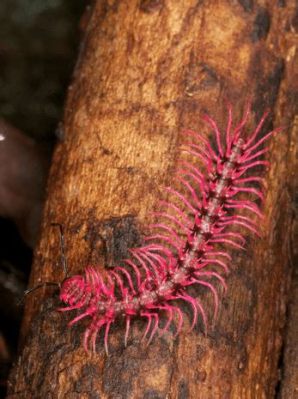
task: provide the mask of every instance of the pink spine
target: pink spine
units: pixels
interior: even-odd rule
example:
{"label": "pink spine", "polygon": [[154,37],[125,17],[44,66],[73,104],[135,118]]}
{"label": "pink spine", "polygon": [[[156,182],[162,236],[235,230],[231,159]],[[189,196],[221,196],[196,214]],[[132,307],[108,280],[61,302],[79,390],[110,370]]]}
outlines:
{"label": "pink spine", "polygon": [[[163,210],[154,214],[158,222],[152,226],[154,233],[146,239],[146,245],[130,250],[131,258],[125,260],[125,266],[118,266],[102,274],[94,267],[87,267],[82,275],[73,276],[64,281],[61,288],[60,298],[67,306],[59,310],[63,311],[78,310],[78,315],[70,322],[70,326],[87,317],[89,322],[84,335],[84,348],[95,351],[97,335],[103,328],[105,349],[108,354],[108,337],[111,325],[120,317],[125,318],[125,345],[126,345],[132,320],[138,316],[147,320],[143,338],[149,343],[157,332],[162,333],[168,330],[175,320],[177,333],[181,332],[184,316],[178,302],[184,301],[189,304],[193,310],[192,329],[200,316],[207,331],[207,314],[199,298],[192,297],[187,287],[195,285],[203,286],[212,293],[214,300],[214,317],[218,314],[219,302],[216,280],[226,289],[225,276],[228,270],[228,262],[232,260],[227,248],[243,249],[245,243],[244,230],[259,235],[256,219],[261,218],[262,214],[255,200],[263,200],[261,185],[262,181],[257,166],[265,166],[269,163],[261,158],[268,149],[263,145],[276,130],[261,136],[261,129],[268,114],[264,114],[254,131],[245,140],[244,132],[249,114],[248,107],[241,122],[232,130],[232,111],[229,107],[227,127],[224,138],[213,119],[206,115],[205,119],[214,132],[216,147],[216,151],[207,139],[194,131],[185,131],[187,141],[182,149],[198,162],[181,161],[181,167],[176,174],[182,191],[167,187],[171,201],[161,203]],[[160,328],[161,312],[166,318]],[[201,171],[196,163],[202,167]]]}

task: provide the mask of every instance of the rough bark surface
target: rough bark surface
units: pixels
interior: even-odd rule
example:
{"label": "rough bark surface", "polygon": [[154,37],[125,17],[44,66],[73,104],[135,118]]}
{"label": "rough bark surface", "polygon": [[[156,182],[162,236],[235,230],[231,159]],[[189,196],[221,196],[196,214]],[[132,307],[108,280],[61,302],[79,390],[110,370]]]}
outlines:
{"label": "rough bark surface", "polygon": [[282,399],[294,398],[298,396],[298,347],[297,343],[298,337],[298,275],[296,274],[293,280],[292,288],[291,293],[291,300],[289,308],[289,317],[287,323],[287,332],[285,342],[285,346],[283,362],[281,388],[279,398]]}
{"label": "rough bark surface", "polygon": [[225,126],[226,119],[225,98],[234,104],[234,116],[239,119],[247,98],[251,95],[255,122],[267,107],[271,107],[274,126],[283,125],[286,129],[272,140],[269,158],[272,164],[266,179],[268,193],[265,205],[265,218],[262,223],[263,239],[250,241],[246,253],[234,253],[232,272],[228,280],[229,290],[222,302],[220,318],[206,338],[200,331],[184,332],[175,340],[157,337],[148,348],[139,342],[141,323],[134,323],[133,336],[126,349],[123,344],[123,326],[119,325],[111,335],[111,355],[107,358],[100,342],[97,355],[85,354],[81,344],[82,325],[71,329],[66,326],[70,316],[55,311],[59,303],[57,293],[51,288],[40,290],[28,297],[24,317],[21,354],[11,374],[8,398],[177,398],[181,399],[194,398],[273,398],[278,379],[278,367],[285,316],[286,294],[290,276],[288,262],[289,238],[291,231],[291,204],[294,167],[294,126],[298,88],[294,81],[294,66],[297,61],[294,26],[297,19],[294,0],[285,2],[245,1],[103,0],[95,2],[86,19],[86,30],[72,85],[69,89],[64,121],[64,139],[56,148],[50,175],[40,243],[36,251],[31,280],[31,287],[42,281],[62,281],[63,275],[60,260],[59,237],[51,222],[60,222],[64,225],[68,261],[72,274],[82,271],[89,263],[107,267],[125,256],[127,247],[138,245],[150,219],[149,213],[163,194],[162,186],[171,184],[179,151],[182,128],[189,128],[209,134],[199,115],[206,110]]}

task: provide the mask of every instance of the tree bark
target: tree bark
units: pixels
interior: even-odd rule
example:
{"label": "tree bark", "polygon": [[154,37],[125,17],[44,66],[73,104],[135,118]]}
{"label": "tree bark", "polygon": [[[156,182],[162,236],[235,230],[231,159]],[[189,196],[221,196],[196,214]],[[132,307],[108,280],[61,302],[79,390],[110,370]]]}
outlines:
{"label": "tree bark", "polygon": [[[127,249],[140,243],[150,221],[148,214],[164,196],[163,187],[172,183],[184,127],[209,134],[200,118],[202,112],[209,111],[224,129],[227,119],[226,98],[234,105],[234,118],[239,120],[248,97],[252,102],[252,118],[255,124],[266,108],[271,108],[271,120],[266,129],[273,125],[286,127],[271,141],[269,157],[271,168],[265,179],[268,190],[262,227],[263,238],[250,240],[246,252],[234,253],[227,293],[222,301],[219,319],[206,337],[197,329],[189,333],[185,330],[175,341],[172,337],[158,338],[148,347],[139,341],[142,321],[134,322],[132,338],[125,349],[123,342],[123,325],[116,326],[110,337],[110,357],[105,356],[101,339],[96,355],[86,354],[81,344],[83,324],[69,329],[67,325],[71,315],[56,312],[59,302],[57,293],[50,287],[28,295],[23,324],[21,354],[11,374],[8,398],[230,398],[273,398],[278,379],[278,363],[282,342],[287,292],[290,278],[288,259],[294,165],[294,118],[298,89],[294,82],[294,66],[298,59],[294,43],[295,1],[258,2],[248,1],[101,0],[96,2],[88,12],[85,34],[65,109],[63,141],[57,145],[50,174],[40,242],[36,250],[30,285],[34,286],[42,281],[62,281],[64,276],[60,260],[59,236],[51,223],[58,222],[64,225],[67,257],[72,274],[80,272],[88,265],[94,264],[103,270],[127,255]],[[201,298],[207,305],[210,298],[206,295]]]}
{"label": "tree bark", "polygon": [[[295,398],[298,394],[298,348],[297,344],[298,336],[298,274],[296,273],[292,282],[291,301],[289,307],[289,316],[287,322],[287,329],[285,340],[284,349],[284,353],[282,365],[282,377],[281,386],[278,398],[281,399]],[[296,258],[297,261],[297,255]]]}

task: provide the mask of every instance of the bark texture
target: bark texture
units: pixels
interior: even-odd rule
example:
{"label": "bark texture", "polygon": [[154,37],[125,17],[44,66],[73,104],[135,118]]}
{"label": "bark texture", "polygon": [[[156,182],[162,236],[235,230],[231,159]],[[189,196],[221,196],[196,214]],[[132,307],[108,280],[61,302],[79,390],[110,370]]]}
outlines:
{"label": "bark texture", "polygon": [[289,308],[289,317],[287,323],[287,332],[286,336],[283,362],[281,386],[279,398],[284,399],[297,397],[298,393],[298,347],[297,343],[298,337],[298,277],[296,273],[292,286],[291,295],[291,302]]}
{"label": "bark texture", "polygon": [[[110,338],[110,357],[105,356],[101,339],[97,355],[85,354],[81,344],[82,325],[70,329],[66,326],[70,316],[59,313],[55,310],[59,303],[57,293],[51,288],[38,291],[28,297],[23,323],[21,353],[10,378],[9,398],[177,398],[182,399],[199,398],[273,398],[278,380],[278,369],[285,315],[286,295],[290,275],[288,263],[289,239],[291,231],[291,206],[294,166],[294,125],[298,88],[294,78],[294,66],[297,61],[294,24],[297,13],[294,0],[285,2],[245,1],[97,0],[86,16],[86,30],[72,84],[69,89],[64,121],[64,139],[56,148],[50,175],[40,243],[36,251],[31,280],[31,287],[42,281],[62,281],[63,273],[60,263],[59,237],[51,222],[60,222],[64,225],[67,255],[72,274],[82,271],[87,264],[97,264],[101,268],[108,267],[126,256],[127,248],[138,245],[150,219],[149,213],[164,194],[161,187],[171,184],[178,156],[182,128],[189,128],[209,134],[199,115],[206,110],[224,127],[227,119],[225,104],[226,98],[234,105],[234,117],[239,120],[248,96],[252,98],[254,122],[268,106],[272,111],[272,118],[267,127],[284,125],[286,129],[272,140],[269,158],[272,164],[266,179],[268,193],[265,205],[265,217],[262,222],[263,238],[250,240],[247,251],[234,254],[228,293],[222,300],[220,318],[206,337],[197,329],[190,333],[184,332],[175,340],[170,337],[156,339],[148,348],[139,342],[142,323],[136,322],[133,328],[133,336],[126,349],[123,344],[123,326],[117,326]],[[201,298],[208,304],[208,295]]]}

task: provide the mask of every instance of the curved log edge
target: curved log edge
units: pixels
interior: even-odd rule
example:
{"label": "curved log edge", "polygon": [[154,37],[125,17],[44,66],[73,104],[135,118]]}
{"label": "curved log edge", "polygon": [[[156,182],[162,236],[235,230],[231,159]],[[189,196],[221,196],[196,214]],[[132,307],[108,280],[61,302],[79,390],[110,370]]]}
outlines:
{"label": "curved log edge", "polygon": [[[271,107],[275,126],[285,125],[284,131],[272,140],[270,156],[271,167],[266,179],[268,190],[262,240],[250,240],[246,254],[234,254],[231,274],[228,280],[229,290],[222,302],[220,318],[205,338],[199,328],[190,333],[185,332],[174,341],[170,335],[157,339],[147,348],[140,341],[141,323],[135,323],[132,336],[126,349],[123,344],[123,325],[116,326],[110,340],[110,358],[105,356],[101,338],[96,355],[86,354],[81,346],[81,336],[84,326],[67,329],[67,317],[55,310],[59,304],[56,292],[49,288],[38,291],[28,297],[24,316],[20,355],[11,373],[8,398],[204,398],[273,398],[278,379],[278,361],[280,353],[290,272],[288,261],[292,214],[291,205],[294,180],[294,122],[297,111],[297,82],[293,80],[297,56],[293,24],[296,13],[294,1],[274,2],[265,8],[255,2],[147,0],[104,0],[95,2],[88,14],[85,34],[72,84],[69,88],[64,120],[64,139],[56,148],[50,175],[40,243],[36,249],[30,287],[42,281],[61,281],[63,276],[60,260],[59,238],[50,223],[58,222],[64,225],[67,256],[72,275],[90,264],[106,265],[121,258],[128,247],[138,244],[146,229],[147,215],[155,206],[162,193],[162,187],[170,183],[175,170],[182,128],[188,128],[209,134],[199,116],[206,110],[225,126],[226,120],[225,99],[234,104],[234,119],[239,119],[248,96],[252,98],[253,118],[255,122],[267,107]],[[121,249],[114,244],[117,222],[122,226]],[[202,298],[207,307],[211,298],[206,295]]]}

